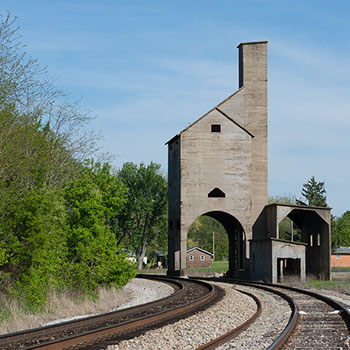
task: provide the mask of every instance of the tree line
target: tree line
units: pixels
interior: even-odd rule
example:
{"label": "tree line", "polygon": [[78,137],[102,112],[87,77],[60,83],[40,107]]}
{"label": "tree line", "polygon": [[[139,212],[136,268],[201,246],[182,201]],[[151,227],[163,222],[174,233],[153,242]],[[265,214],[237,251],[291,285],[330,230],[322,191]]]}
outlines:
{"label": "tree line", "polygon": [[[188,234],[188,247],[193,247],[197,246],[208,251],[213,252],[213,244],[214,242],[215,260],[226,260],[228,257],[228,240],[226,231],[222,225],[215,219],[201,215],[192,225]],[[327,207],[327,198],[325,186],[325,182],[316,180],[313,175],[302,187],[300,200],[294,195],[269,197],[269,204],[274,203]],[[331,242],[333,250],[341,246],[350,246],[350,211],[346,210],[340,217],[331,216]],[[279,234],[281,239],[297,241],[301,241],[301,229],[286,216],[279,225]]]}
{"label": "tree line", "polygon": [[136,274],[137,267],[129,255],[137,256],[140,261],[145,254],[146,248],[161,233],[165,236],[166,220],[167,183],[158,164],[152,163],[148,165],[127,163],[120,169],[114,170],[108,162],[94,160],[98,151],[96,147],[97,135],[83,131],[91,118],[77,102],[71,102],[65,92],[55,87],[46,70],[41,67],[37,61],[27,56],[19,39],[15,18],[10,14],[1,17],[0,26],[0,293],[20,299],[28,309],[40,309],[45,303],[50,292],[74,291],[92,293],[100,285],[120,287]]}
{"label": "tree line", "polygon": [[[301,191],[302,199],[298,199],[294,196],[278,196],[269,198],[269,203],[274,203],[295,204],[313,206],[327,207],[327,195],[324,181],[317,181],[313,175],[302,187]],[[339,218],[331,214],[331,244],[333,250],[341,246],[350,246],[350,211],[346,210]],[[289,218],[285,218],[279,225],[280,238],[290,240],[291,238],[291,232],[293,231],[295,241],[300,240],[301,236],[300,228],[293,224]]]}

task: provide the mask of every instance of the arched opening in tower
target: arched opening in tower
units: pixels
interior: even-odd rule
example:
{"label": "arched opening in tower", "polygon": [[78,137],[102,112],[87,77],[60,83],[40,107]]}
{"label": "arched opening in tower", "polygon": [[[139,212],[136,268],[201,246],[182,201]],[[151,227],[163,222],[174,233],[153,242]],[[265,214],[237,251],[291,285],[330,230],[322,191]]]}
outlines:
{"label": "arched opening in tower", "polygon": [[[212,261],[217,262],[212,265],[227,266],[227,276],[234,276],[235,272],[246,268],[246,240],[244,231],[242,226],[236,218],[227,213],[219,211],[212,211],[203,214],[195,220],[188,231],[187,240],[187,245],[188,251],[191,250],[187,255],[187,264],[189,268],[195,264],[194,261],[201,254],[197,254],[191,249],[196,247],[202,249],[208,253],[212,254]],[[197,265],[201,265],[200,260]],[[220,261],[223,263],[218,263]]]}

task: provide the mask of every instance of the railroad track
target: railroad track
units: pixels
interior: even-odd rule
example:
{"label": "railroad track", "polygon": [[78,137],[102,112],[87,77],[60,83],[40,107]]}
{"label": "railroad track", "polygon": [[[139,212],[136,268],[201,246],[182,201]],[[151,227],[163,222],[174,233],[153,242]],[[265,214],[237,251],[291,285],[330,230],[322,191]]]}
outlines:
{"label": "railroad track", "polygon": [[[141,275],[138,277],[156,279],[173,285],[175,290],[174,294],[158,301],[127,309],[53,326],[32,330],[28,332],[19,332],[4,336],[0,336],[0,349],[90,349],[102,349],[121,340],[131,338],[141,334],[150,329],[160,327],[168,323],[178,320],[207,307],[222,297],[223,291],[199,280],[194,286],[193,280],[168,278],[148,275]],[[223,282],[261,289],[278,295],[286,300],[291,308],[291,314],[288,324],[283,331],[268,348],[269,350],[284,349],[349,349],[350,314],[345,306],[327,297],[308,291],[277,285],[249,282],[218,278],[206,278],[200,280]],[[214,349],[218,346],[232,340],[253,323],[261,313],[261,302],[256,296],[246,291],[239,291],[248,295],[256,301],[257,309],[253,316],[247,321],[223,335],[197,348],[197,350],[205,350]]]}
{"label": "railroad track", "polygon": [[[287,350],[296,349],[306,349],[310,350],[315,349],[350,349],[350,313],[348,307],[330,298],[310,291],[279,285],[249,282],[218,278],[204,278],[204,280],[213,281],[218,281],[262,289],[272,293],[275,293],[287,300],[291,307],[291,315],[288,323],[283,331],[267,349],[270,350],[283,349]],[[202,349],[214,349],[216,340],[211,341],[214,346]]]}
{"label": "railroad track", "polygon": [[292,298],[298,306],[298,322],[294,328],[290,338],[282,341],[283,345],[283,349],[289,350],[294,349],[338,349],[336,350],[350,349],[350,315],[349,311],[345,305],[339,303],[332,299],[316,293],[289,287],[284,287],[279,289],[281,289]]}
{"label": "railroad track", "polygon": [[44,350],[67,349],[87,349],[91,350],[104,348],[110,344],[114,344],[123,339],[127,339],[141,334],[150,329],[159,327],[187,316],[193,313],[206,308],[223,297],[223,290],[203,281],[196,281],[184,279],[169,278],[161,276],[142,275],[138,277],[158,280],[172,285],[176,291],[168,297],[153,302],[130,308],[116,311],[59,324],[0,336],[0,349],[9,350],[16,349],[30,350],[39,349]]}

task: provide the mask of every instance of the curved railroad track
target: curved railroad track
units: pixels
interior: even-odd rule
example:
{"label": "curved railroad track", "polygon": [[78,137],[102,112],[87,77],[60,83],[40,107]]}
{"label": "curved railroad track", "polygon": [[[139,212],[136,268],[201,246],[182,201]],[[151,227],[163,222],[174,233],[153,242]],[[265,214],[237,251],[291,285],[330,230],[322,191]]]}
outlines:
{"label": "curved railroad track", "polygon": [[160,276],[140,275],[137,277],[152,279],[164,282],[173,286],[175,290],[173,294],[167,297],[153,302],[130,308],[58,324],[0,336],[0,349],[10,350],[15,349],[31,350],[38,349],[44,350],[65,349],[101,349],[110,344],[114,344],[123,339],[127,339],[143,333],[147,330],[159,327],[187,316],[193,313],[206,308],[220,299],[224,293],[221,289],[213,286],[207,282]]}
{"label": "curved railroad track", "polygon": [[[292,312],[288,323],[283,331],[267,349],[271,350],[282,349],[290,350],[291,349],[350,349],[350,313],[348,307],[328,297],[306,290],[290,287],[265,283],[251,282],[219,278],[205,278],[201,280],[218,281],[262,289],[279,295],[290,303]],[[206,348],[202,349],[213,349],[216,347]]]}

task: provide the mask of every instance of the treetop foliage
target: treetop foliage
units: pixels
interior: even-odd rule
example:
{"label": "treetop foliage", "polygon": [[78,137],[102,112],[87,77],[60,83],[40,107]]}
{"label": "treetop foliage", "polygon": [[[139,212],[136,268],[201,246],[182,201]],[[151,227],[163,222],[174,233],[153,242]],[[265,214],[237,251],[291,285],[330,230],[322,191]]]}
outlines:
{"label": "treetop foliage", "polygon": [[139,260],[139,268],[142,268],[142,260],[145,255],[147,247],[153,240],[164,241],[164,236],[167,236],[167,182],[160,170],[160,165],[152,162],[147,166],[142,162],[138,167],[135,163],[128,162],[117,172],[117,176],[128,188],[127,196],[128,198],[124,209],[119,217],[118,223],[115,232],[118,243],[124,241],[127,246],[132,250]]}
{"label": "treetop foliage", "polygon": [[310,206],[314,206],[327,207],[327,203],[326,201],[327,199],[325,187],[325,183],[316,181],[315,177],[313,175],[308,182],[304,184],[301,193],[304,198],[308,201],[308,205]]}

